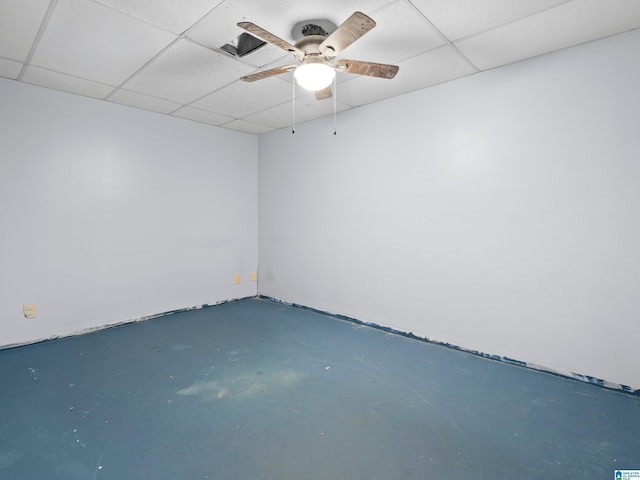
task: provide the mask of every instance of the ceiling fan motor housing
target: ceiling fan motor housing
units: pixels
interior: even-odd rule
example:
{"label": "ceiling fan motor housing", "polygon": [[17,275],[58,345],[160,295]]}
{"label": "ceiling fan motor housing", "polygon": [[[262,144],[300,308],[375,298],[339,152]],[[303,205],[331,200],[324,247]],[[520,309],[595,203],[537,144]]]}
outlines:
{"label": "ceiling fan motor housing", "polygon": [[302,27],[301,32],[303,36],[315,35],[319,35],[325,37],[328,35],[328,32],[324,30],[321,26],[314,24],[307,24]]}
{"label": "ceiling fan motor housing", "polygon": [[319,47],[322,42],[327,38],[321,35],[308,35],[303,37],[296,42],[294,46],[298,49],[303,52],[305,56],[320,56],[322,53]]}

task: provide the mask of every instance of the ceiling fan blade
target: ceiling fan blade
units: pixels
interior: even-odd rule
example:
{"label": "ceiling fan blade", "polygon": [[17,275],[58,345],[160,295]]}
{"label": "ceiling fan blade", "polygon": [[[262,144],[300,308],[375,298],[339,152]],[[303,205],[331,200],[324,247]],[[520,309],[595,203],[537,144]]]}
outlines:
{"label": "ceiling fan blade", "polygon": [[240,22],[236,25],[255,36],[284,50],[296,56],[302,55],[303,57],[304,53],[293,45],[258,26],[251,22]]}
{"label": "ceiling fan blade", "polygon": [[354,42],[376,26],[376,22],[362,12],[355,12],[321,43],[319,47],[320,51],[323,55],[332,57],[338,54]]}
{"label": "ceiling fan blade", "polygon": [[322,100],[327,99],[332,97],[332,90],[330,86],[323,89],[319,90],[315,92],[315,98],[318,100]]}
{"label": "ceiling fan blade", "polygon": [[394,78],[399,69],[399,67],[395,65],[383,64],[371,62],[353,60],[341,59],[334,64],[337,71],[360,75],[390,79]]}
{"label": "ceiling fan blade", "polygon": [[282,66],[263,71],[257,72],[256,73],[241,77],[240,80],[247,82],[251,82],[259,80],[284,73],[295,70],[297,67],[297,65],[285,65],[287,66]]}

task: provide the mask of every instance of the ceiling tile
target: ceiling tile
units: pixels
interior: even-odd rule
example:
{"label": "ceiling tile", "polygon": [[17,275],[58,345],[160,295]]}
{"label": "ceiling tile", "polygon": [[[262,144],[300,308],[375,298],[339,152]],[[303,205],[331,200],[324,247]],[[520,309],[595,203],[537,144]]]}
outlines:
{"label": "ceiling tile", "polygon": [[13,79],[17,79],[21,71],[23,64],[17,61],[6,59],[0,58],[0,77],[3,77]]}
{"label": "ceiling tile", "polygon": [[194,44],[188,40],[180,40],[164,52],[148,65],[125,85],[126,89],[184,104],[189,103],[223,86],[233,82],[251,71],[251,67],[238,62],[231,58]]}
{"label": "ceiling tile", "polygon": [[98,82],[61,73],[31,65],[27,68],[25,73],[22,78],[24,82],[80,95],[102,99],[106,97],[114,88],[113,86]]}
{"label": "ceiling tile", "polygon": [[21,61],[26,60],[41,23],[47,11],[50,0],[2,0],[0,3],[0,57]]}
{"label": "ceiling tile", "polygon": [[640,23],[640,1],[630,0],[605,1],[601,0],[582,0],[568,3],[525,19],[455,43],[458,48],[477,66],[483,70],[493,68],[614,34],[638,27]]}
{"label": "ceiling tile", "polygon": [[472,74],[476,71],[452,48],[447,45],[399,63],[399,73],[391,80],[360,76],[350,82],[344,84],[338,91],[338,98],[352,105],[362,105],[441,83]]}
{"label": "ceiling tile", "polygon": [[412,0],[413,4],[450,40],[455,40],[489,30],[567,2],[568,0],[478,0],[474,1],[464,0]]}
{"label": "ceiling tile", "polygon": [[[311,92],[302,97],[296,98],[295,105],[295,124],[297,124],[317,118],[333,114],[333,108],[334,102],[330,99],[317,101]],[[276,129],[291,126],[294,119],[292,102],[287,102],[276,106],[255,114],[247,116],[243,120],[271,127]],[[346,110],[351,107],[339,101],[337,101],[337,112]]]}
{"label": "ceiling tile", "polygon": [[[243,19],[238,17],[235,9],[227,7],[226,3],[223,8],[218,8],[212,12],[196,25],[187,32],[185,36],[197,43],[213,49],[219,49],[224,45],[231,42],[244,31],[236,24]],[[292,57],[281,49],[271,45],[266,45],[238,60],[254,67],[260,67],[285,57],[290,59]]]}
{"label": "ceiling tile", "polygon": [[[207,96],[198,101],[193,103],[193,106],[238,118],[264,109],[284,102],[291,101],[292,93],[291,84],[276,77],[272,77],[249,83],[238,81]],[[238,102],[237,98],[242,98],[243,102]]]}
{"label": "ceiling tile", "polygon": [[284,65],[296,62],[292,55],[287,53],[280,49],[264,48],[269,46],[264,44],[264,46],[240,58],[238,56],[237,60],[254,68],[259,68],[277,64],[280,65]]}
{"label": "ceiling tile", "polygon": [[35,65],[89,79],[115,85],[120,84],[135,72],[151,57],[158,53],[176,38],[174,35],[111,9],[87,0],[60,0],[44,33],[32,60]]}
{"label": "ceiling tile", "polygon": [[410,5],[404,0],[398,0],[377,10],[370,15],[376,23],[376,27],[347,48],[339,57],[383,63],[395,63],[445,44],[445,39],[421,16],[416,14],[415,8]]}
{"label": "ceiling tile", "polygon": [[233,118],[215,113],[210,112],[187,106],[178,110],[170,115],[207,124],[218,126],[233,120]]}
{"label": "ceiling tile", "polygon": [[131,0],[96,0],[100,3],[147,22],[165,29],[177,34],[181,34],[223,1],[221,0],[137,0],[132,2]]}
{"label": "ceiling tile", "polygon": [[273,128],[268,127],[251,123],[243,120],[235,120],[224,124],[222,127],[230,129],[244,132],[258,135],[273,130]]}
{"label": "ceiling tile", "polygon": [[108,100],[117,103],[125,105],[166,114],[170,113],[181,107],[181,105],[170,101],[122,89],[119,89],[107,98]]}

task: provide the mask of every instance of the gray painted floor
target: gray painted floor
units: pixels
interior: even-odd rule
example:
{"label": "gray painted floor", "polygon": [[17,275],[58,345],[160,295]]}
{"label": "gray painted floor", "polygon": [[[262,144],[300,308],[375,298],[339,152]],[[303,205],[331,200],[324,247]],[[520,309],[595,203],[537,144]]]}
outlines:
{"label": "gray painted floor", "polygon": [[0,479],[276,479],[557,479],[614,479],[614,469],[640,469],[640,398],[365,327],[311,311],[258,299],[248,299],[69,338],[0,351]]}

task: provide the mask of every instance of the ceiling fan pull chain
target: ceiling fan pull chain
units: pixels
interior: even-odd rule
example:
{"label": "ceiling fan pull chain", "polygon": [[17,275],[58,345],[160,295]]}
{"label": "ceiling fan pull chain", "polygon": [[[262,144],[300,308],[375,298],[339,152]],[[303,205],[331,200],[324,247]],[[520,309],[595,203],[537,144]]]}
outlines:
{"label": "ceiling fan pull chain", "polygon": [[290,133],[295,134],[295,85],[296,83],[295,78],[292,83],[292,132]]}
{"label": "ceiling fan pull chain", "polygon": [[333,84],[334,82],[333,89],[333,107],[334,113],[333,111],[334,121],[334,130],[333,134],[336,135],[337,133],[337,125],[336,127],[337,122],[336,118],[337,102],[337,75],[334,79]]}

